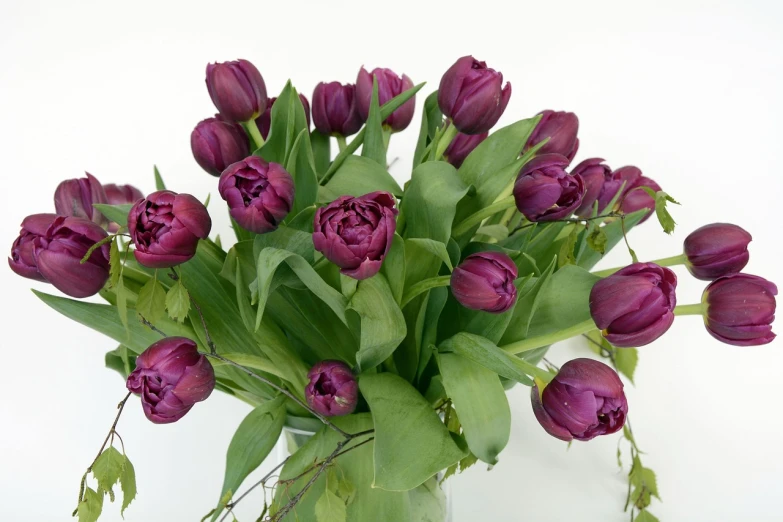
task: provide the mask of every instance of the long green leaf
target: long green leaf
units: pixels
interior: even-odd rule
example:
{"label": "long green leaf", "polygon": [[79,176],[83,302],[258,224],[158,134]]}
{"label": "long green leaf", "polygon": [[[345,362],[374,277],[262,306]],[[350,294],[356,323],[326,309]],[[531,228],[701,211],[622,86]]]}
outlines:
{"label": "long green leaf", "polygon": [[357,370],[361,372],[366,371],[380,364],[391,355],[406,335],[406,326],[403,315],[383,274],[378,274],[373,277],[359,282],[356,292],[351,299],[349,308],[359,314],[361,325],[360,348],[356,355]]}
{"label": "long green leaf", "polygon": [[362,157],[372,160],[385,169],[386,164],[386,147],[384,143],[382,121],[380,113],[377,77],[373,76],[373,89],[371,97],[368,119],[365,125],[365,136],[362,151]]}
{"label": "long green leaf", "polygon": [[131,204],[112,205],[95,203],[93,206],[110,221],[118,224],[123,227],[127,227],[128,223],[128,214],[133,205]]}
{"label": "long green leaf", "polygon": [[403,200],[400,206],[406,218],[405,238],[428,238],[446,244],[449,240],[456,210],[456,204],[467,194],[468,188],[461,180],[453,166],[445,162],[426,162],[417,167],[414,171],[406,189]]}
{"label": "long green leaf", "polygon": [[529,375],[529,364],[517,357],[509,354],[487,339],[473,334],[465,333],[459,333],[440,344],[440,352],[453,352],[465,357],[503,377],[530,386],[534,385]]}
{"label": "long green leaf", "polygon": [[323,202],[329,202],[343,195],[350,195],[356,197],[377,191],[387,191],[398,197],[404,194],[402,190],[384,166],[369,158],[358,156],[349,156],[335,173],[331,180],[323,187],[324,191],[319,194],[319,198],[323,198]]}

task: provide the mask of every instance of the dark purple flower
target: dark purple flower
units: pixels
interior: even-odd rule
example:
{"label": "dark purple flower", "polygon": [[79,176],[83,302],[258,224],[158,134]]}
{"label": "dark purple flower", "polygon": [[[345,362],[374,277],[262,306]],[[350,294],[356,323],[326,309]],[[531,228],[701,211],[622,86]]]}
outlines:
{"label": "dark purple flower", "polygon": [[644,188],[651,189],[655,192],[661,191],[661,187],[653,180],[644,176],[639,176],[625,194],[620,202],[620,210],[625,214],[630,214],[645,208],[649,210],[639,223],[645,222],[652,214],[655,209],[655,198],[648,194]]}
{"label": "dark purple flower", "polygon": [[628,413],[628,405],[623,389],[623,384],[615,371],[605,364],[591,359],[579,358],[565,363],[551,382],[540,393],[537,384],[531,388],[531,398],[534,414],[547,433],[561,440],[568,441],[575,439],[587,442],[597,436],[615,433],[623,427]]}
{"label": "dark purple flower", "polygon": [[702,227],[691,233],[684,241],[684,252],[687,258],[686,266],[692,275],[698,279],[710,281],[720,277],[740,272],[747,264],[749,260],[748,244],[752,241],[752,237],[747,231],[736,225],[724,223],[713,223]]}
{"label": "dark purple flower", "polygon": [[705,289],[702,302],[706,303],[705,324],[710,334],[721,342],[737,346],[750,346],[766,344],[772,341],[776,336],[772,331],[772,323],[775,316],[777,288],[773,283],[757,276],[740,273],[718,278]]}
{"label": "dark purple flower", "polygon": [[239,60],[212,64],[208,64],[206,70],[206,83],[211,99],[221,114],[226,118],[235,122],[245,122],[257,117],[266,110],[268,100],[264,80],[255,66],[247,60]]}
{"label": "dark purple flower", "polygon": [[56,215],[84,218],[103,226],[107,224],[107,219],[93,207],[93,203],[104,204],[108,202],[103,186],[92,174],[86,173],[86,178],[71,179],[61,182],[55,190],[54,199]]}
{"label": "dark purple flower", "polygon": [[198,353],[196,342],[183,337],[166,337],[149,346],[136,360],[136,368],[129,376],[126,383],[128,390],[140,396],[145,415],[152,422],[158,424],[172,423],[180,419],[197,403],[208,399],[215,386],[215,377],[213,368],[205,356]]}
{"label": "dark purple flower", "polygon": [[562,219],[572,214],[580,206],[584,193],[584,185],[580,175],[570,175],[564,170],[569,162],[565,157],[557,154],[544,154],[535,157],[523,166],[515,181],[513,192],[518,210],[530,221],[546,221]]}
{"label": "dark purple flower", "polygon": [[391,247],[396,227],[396,216],[398,212],[394,207],[395,202],[391,193],[378,191],[360,197],[342,196],[326,206],[317,210],[314,219],[313,243],[316,249],[330,261],[340,267],[343,274],[358,280],[369,278],[378,272],[386,255]]}
{"label": "dark purple flower", "polygon": [[358,398],[358,388],[356,379],[351,370],[344,362],[333,360],[326,360],[318,363],[310,369],[307,375],[309,382],[305,389],[305,394],[308,405],[319,414],[328,417],[352,414],[356,407]]}
{"label": "dark purple flower", "polygon": [[351,84],[342,85],[338,82],[325,83],[321,82],[316,87],[313,93],[313,104],[312,111],[314,124],[317,130],[323,134],[330,135],[350,136],[358,132],[364,122],[357,106],[355,85]]}
{"label": "dark purple flower", "polygon": [[573,112],[545,110],[538,114],[542,116],[522,152],[524,152],[546,139],[550,140],[537,152],[541,154],[550,153],[559,154],[568,158],[569,162],[573,160],[579,146],[578,134],[579,122],[577,117]]}
{"label": "dark purple flower", "polygon": [[480,310],[492,313],[501,313],[507,311],[515,304],[517,292],[514,282],[518,274],[517,268],[513,261],[504,253],[492,251],[486,251],[470,255],[456,267],[452,273],[450,283],[452,292],[457,301],[467,308],[474,310]]}
{"label": "dark purple flower", "polygon": [[278,163],[269,163],[257,156],[250,156],[233,164],[224,171],[219,180],[219,191],[221,196],[228,204],[231,216],[242,228],[259,234],[269,232],[276,229],[281,221],[289,214],[294,201],[294,181],[288,172]]}
{"label": "dark purple flower", "polygon": [[178,194],[171,191],[164,190],[155,192],[134,204],[129,213],[128,222],[128,229],[135,248],[134,254],[137,261],[148,268],[167,268],[186,262],[195,255],[199,239],[207,239],[211,226],[211,220],[207,211],[203,204],[189,194]]}
{"label": "dark purple flower", "polygon": [[[366,121],[368,117],[373,89],[373,77],[377,78],[378,87],[379,105],[381,106],[414,86],[412,80],[405,74],[400,77],[390,69],[378,68],[369,73],[362,67],[358,73],[355,90],[357,107],[362,120]],[[396,132],[404,130],[412,120],[415,108],[415,96],[413,96],[382,122]]]}
{"label": "dark purple flower", "polygon": [[[268,137],[271,126],[271,115],[272,107],[277,100],[277,97],[273,97],[268,100],[267,108],[255,121],[256,125],[265,141]],[[311,123],[310,116],[310,105],[308,99],[303,94],[299,94],[299,98],[303,106],[308,128],[309,129]]]}
{"label": "dark purple flower", "polygon": [[[598,198],[605,182],[611,179],[611,170],[608,166],[604,164],[604,160],[600,158],[591,158],[583,161],[575,167],[571,172],[572,175],[578,175],[582,178],[585,188],[585,193],[581,204],[574,213],[581,217],[589,217],[592,215],[594,203]],[[600,207],[598,210],[599,214],[604,210]]]}
{"label": "dark purple flower", "polygon": [[597,199],[599,203],[599,211],[610,210],[608,206],[622,188],[622,192],[616,202],[617,207],[621,203],[624,195],[628,193],[642,175],[641,170],[633,166],[624,166],[614,171],[605,181]]}
{"label": "dark purple flower", "polygon": [[[142,192],[134,186],[129,184],[124,185],[108,184],[104,184],[103,186],[109,205],[115,205],[132,204],[144,197]],[[119,231],[120,225],[110,221],[108,228],[109,232],[115,233]]]}
{"label": "dark purple flower", "polygon": [[446,117],[450,118],[457,129],[464,134],[479,134],[487,132],[496,124],[508,104],[511,93],[511,84],[507,82],[503,87],[503,74],[487,67],[485,62],[477,60],[471,56],[464,56],[456,61],[442,76],[438,92],[438,103],[441,111]]}
{"label": "dark purple flower", "polygon": [[459,168],[470,153],[482,142],[488,137],[488,132],[478,134],[470,135],[458,132],[454,139],[450,143],[444,154],[445,159],[456,168]]}
{"label": "dark purple flower", "polygon": [[609,342],[619,347],[639,347],[653,342],[668,330],[674,319],[673,311],[676,304],[675,292],[677,281],[676,275],[670,269],[651,263],[634,263],[595,283],[590,294],[590,312],[595,323]]}
{"label": "dark purple flower", "polygon": [[36,214],[28,216],[24,219],[21,225],[21,230],[19,235],[12,245],[11,255],[8,259],[9,266],[14,272],[23,277],[39,281],[46,282],[45,278],[40,272],[38,268],[34,253],[35,241],[41,237],[45,237],[47,231],[57,216],[54,214]]}
{"label": "dark purple flower", "polygon": [[246,157],[250,154],[248,136],[239,124],[217,118],[207,118],[199,123],[191,133],[191,149],[194,157],[199,165],[208,173],[218,177],[227,166]]}

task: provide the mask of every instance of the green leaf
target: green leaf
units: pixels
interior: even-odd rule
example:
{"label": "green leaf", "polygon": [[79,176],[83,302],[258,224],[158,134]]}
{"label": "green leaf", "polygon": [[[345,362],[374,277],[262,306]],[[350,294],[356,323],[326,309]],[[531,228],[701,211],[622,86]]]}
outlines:
{"label": "green leaf", "polygon": [[111,244],[110,251],[110,287],[116,287],[122,272],[122,264],[121,255],[119,248],[119,238],[115,237]]}
{"label": "green leaf", "polygon": [[508,442],[511,428],[511,413],[505,393],[497,374],[456,353],[443,353],[438,355],[438,363],[446,391],[458,411],[461,424],[468,446],[473,454],[488,464],[493,465],[497,463],[497,458]]}
{"label": "green leaf", "polygon": [[[286,165],[295,140],[303,130],[308,128],[303,106],[296,91],[289,80],[271,108],[270,117],[270,131],[266,141],[260,149],[253,153],[259,155],[267,161]],[[300,187],[297,183],[296,187],[298,192]]]}
{"label": "green leaf", "polygon": [[[269,359],[263,356],[244,353],[228,353],[221,354],[224,358],[248,368],[259,370],[279,377],[285,379],[285,374],[278,369]],[[216,368],[228,364],[218,360],[212,360],[211,363]]]}
{"label": "green leaf", "polygon": [[165,306],[168,311],[169,318],[181,323],[186,319],[190,309],[190,296],[188,291],[183,285],[180,279],[176,284],[172,286],[166,294],[165,299]]}
{"label": "green leaf", "polygon": [[442,242],[427,238],[414,237],[406,240],[406,243],[415,244],[418,246],[434,255],[443,261],[452,272],[453,266],[446,245]]}
{"label": "green leaf", "polygon": [[[309,132],[306,127],[300,130],[292,147],[286,163],[286,170],[291,174],[296,188],[294,202],[290,215],[295,216],[304,209],[313,205],[317,199],[319,186],[310,143]],[[299,105],[299,110],[303,111],[301,103],[297,95],[293,101]]]}
{"label": "green leaf", "polygon": [[280,226],[275,231],[257,235],[254,240],[253,245],[253,269],[255,270],[255,261],[261,253],[264,248],[269,247],[280,249],[287,250],[303,257],[308,263],[313,264],[315,257],[315,252],[312,239],[312,234],[307,232],[286,226]]}
{"label": "green leaf", "polygon": [[558,256],[558,268],[571,264],[575,264],[576,260],[574,251],[578,237],[578,228],[576,225],[572,225],[571,230],[565,241],[562,244]]}
{"label": "green leaf", "polygon": [[444,117],[439,108],[437,98],[438,91],[435,91],[426,98],[422,115],[422,121],[415,151],[413,167],[414,169],[421,163],[425,156],[438,128],[442,123]]}
{"label": "green leaf", "polygon": [[679,205],[681,204],[678,202],[665,192],[660,191],[655,194],[655,207],[656,215],[665,233],[670,234],[674,231],[676,223],[667,208],[667,203],[670,202]]}
{"label": "green leaf", "polygon": [[551,280],[555,265],[555,261],[553,260],[539,277],[530,280],[524,287],[519,289],[518,296],[511,320],[501,339],[500,344],[506,344],[523,339],[528,337],[530,325],[545,295],[545,291],[551,284]]}
{"label": "green leaf", "polygon": [[122,274],[121,274],[114,288],[116,299],[116,311],[125,330],[126,334],[129,334],[129,326],[127,308],[128,289],[125,286]]}
{"label": "green leaf", "polygon": [[423,293],[434,288],[448,286],[450,283],[451,276],[438,276],[422,280],[408,287],[403,296],[400,306],[403,308],[414,299]]}
{"label": "green leaf", "polygon": [[639,512],[634,520],[637,522],[660,522],[658,518],[653,515],[645,509]]}
{"label": "green leaf", "polygon": [[405,242],[399,234],[395,233],[392,245],[381,268],[381,273],[385,276],[396,302],[401,304],[405,282]]}
{"label": "green leaf", "polygon": [[411,515],[410,522],[441,522],[446,520],[447,506],[447,502],[446,497],[436,478],[433,477],[420,486],[408,492],[410,500]]}
{"label": "green leaf", "polygon": [[315,516],[317,522],[344,522],[347,518],[347,511],[345,502],[329,489],[325,489],[318,500],[315,505]]}
{"label": "green leaf", "polygon": [[428,238],[446,244],[449,240],[456,210],[456,204],[467,194],[468,188],[461,180],[453,166],[444,161],[422,163],[413,172],[407,187],[400,207],[406,218],[405,238]]}
{"label": "green leaf", "polygon": [[357,290],[351,299],[349,309],[354,311],[359,315],[361,323],[360,350],[356,353],[357,371],[366,371],[380,364],[391,355],[406,335],[406,324],[402,313],[393,296],[390,288],[385,278],[381,273],[373,277],[359,282]]}
{"label": "green leaf", "polygon": [[359,378],[359,387],[371,410],[375,429],[375,466],[374,487],[390,491],[407,491],[420,485],[439,471],[445,469],[465,456],[465,452],[458,447],[435,412],[417,390],[402,378],[390,373],[362,374]]}
{"label": "green leaf", "polygon": [[78,522],[96,522],[99,518],[102,511],[104,495],[101,492],[100,494],[88,487],[85,490],[84,499],[79,504],[77,510]]}
{"label": "green leaf", "polygon": [[362,157],[372,160],[385,169],[386,165],[386,148],[384,141],[382,123],[380,112],[378,93],[378,83],[377,78],[373,75],[373,87],[370,104],[368,118],[365,125],[365,134],[362,151]]}
{"label": "green leaf", "polygon": [[602,255],[605,254],[608,240],[606,233],[602,227],[596,226],[592,230],[587,236],[586,242],[588,247],[594,251]]}
{"label": "green leaf", "polygon": [[105,366],[116,371],[126,380],[128,376],[135,367],[136,355],[130,351],[128,347],[121,345],[119,347],[106,353],[105,358]]}
{"label": "green leaf", "polygon": [[99,488],[98,492],[104,491],[109,493],[112,501],[114,500],[114,495],[112,491],[113,486],[118,482],[122,473],[125,462],[125,457],[114,447],[110,445],[98,458],[92,467],[92,471],[98,483]]}
{"label": "green leaf", "polygon": [[617,348],[614,353],[614,361],[616,369],[623,374],[633,383],[634,381],[634,373],[638,363],[638,350],[635,348]]}
{"label": "green leaf", "polygon": [[476,231],[476,235],[483,235],[488,237],[496,241],[500,241],[507,238],[509,234],[509,230],[506,226],[498,224],[492,225],[486,225],[482,226]]}
{"label": "green leaf", "polygon": [[112,205],[95,203],[93,206],[110,221],[118,224],[123,227],[127,227],[128,223],[128,215],[130,210],[133,205],[132,204]]}
{"label": "green leaf", "polygon": [[123,492],[123,500],[121,510],[121,516],[135,498],[137,493],[135,470],[129,459],[125,455],[125,461],[119,478],[122,492]]}
{"label": "green leaf", "polygon": [[321,133],[315,128],[310,135],[311,147],[312,147],[314,162],[319,178],[328,170],[331,160],[330,136]]}
{"label": "green leaf", "polygon": [[[162,284],[158,282],[156,278],[152,278],[145,283],[140,290],[136,304],[136,311],[139,316],[154,324],[166,313],[167,294],[165,289]],[[176,285],[171,289],[173,290],[182,285]]]}
{"label": "green leaf", "polygon": [[532,387],[533,382],[526,372],[526,363],[519,358],[506,352],[487,339],[477,335],[461,332],[441,343],[440,352],[453,352],[467,358],[501,376]]}
{"label": "green leaf", "polygon": [[166,187],[161,175],[156,165],[154,165],[154,174],[156,189],[157,191],[166,190]]}
{"label": "green leaf", "polygon": [[318,197],[324,203],[330,202],[342,195],[350,195],[356,197],[377,191],[384,191],[389,192],[398,197],[402,195],[403,191],[387,170],[385,165],[381,165],[374,160],[366,157],[356,156],[348,156],[328,183],[323,187],[325,191]]}
{"label": "green leaf", "polygon": [[660,500],[660,497],[658,492],[656,475],[652,469],[643,467],[637,456],[634,460],[633,468],[630,474],[629,479],[632,485],[637,488],[643,488],[649,491],[649,493]]}

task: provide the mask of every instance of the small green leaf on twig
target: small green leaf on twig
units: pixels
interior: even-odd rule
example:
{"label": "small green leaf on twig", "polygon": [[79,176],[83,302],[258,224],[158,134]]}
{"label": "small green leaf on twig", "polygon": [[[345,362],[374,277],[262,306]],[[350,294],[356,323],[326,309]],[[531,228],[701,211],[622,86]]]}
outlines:
{"label": "small green leaf on twig", "polygon": [[571,231],[561,246],[559,253],[557,262],[559,268],[569,264],[575,264],[576,260],[574,252],[578,236],[578,226],[573,226]]}
{"label": "small green leaf on twig", "polygon": [[587,237],[587,243],[588,247],[597,252],[603,255],[606,251],[606,248],[608,240],[607,236],[604,230],[599,226],[595,226],[592,230]]}
{"label": "small green leaf on twig", "polygon": [[139,316],[154,324],[165,314],[166,306],[166,291],[162,284],[155,277],[148,280],[145,284],[139,291],[136,307],[136,310]]}
{"label": "small green leaf on twig", "polygon": [[190,308],[190,300],[189,293],[180,280],[167,292],[165,301],[166,307],[168,311],[169,317],[181,323],[185,320]]}
{"label": "small green leaf on twig", "polygon": [[103,503],[103,494],[95,491],[88,487],[85,491],[83,499],[79,504],[77,509],[78,521],[81,522],[97,522],[98,519],[102,511]]}

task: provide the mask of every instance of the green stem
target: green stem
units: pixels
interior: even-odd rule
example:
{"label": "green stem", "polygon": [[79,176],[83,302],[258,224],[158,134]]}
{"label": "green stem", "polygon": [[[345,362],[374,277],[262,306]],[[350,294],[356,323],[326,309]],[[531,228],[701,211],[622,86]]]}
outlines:
{"label": "green stem", "polygon": [[420,281],[409,288],[403,296],[400,306],[400,308],[404,308],[408,303],[416,297],[424,292],[437,287],[449,286],[451,277],[449,274],[444,276],[438,276]]}
{"label": "green stem", "polygon": [[675,316],[694,315],[703,315],[705,311],[705,303],[696,303],[698,304],[680,305],[676,306],[673,312]]}
{"label": "green stem", "polygon": [[335,138],[337,142],[339,151],[341,154],[345,150],[347,146],[346,137],[338,134],[337,135],[336,133]]}
{"label": "green stem", "polygon": [[391,127],[384,125],[382,127],[382,136],[385,149],[388,153],[388,149],[390,141],[391,136],[393,132],[391,128]]}
{"label": "green stem", "polygon": [[468,232],[472,227],[479,224],[485,219],[493,215],[498,212],[514,207],[516,203],[513,194],[496,202],[480,210],[467,218],[461,223],[453,229],[453,236],[458,237],[463,234]]}
{"label": "green stem", "polygon": [[505,351],[513,354],[517,354],[550,345],[591,331],[596,328],[594,321],[590,319],[573,326],[550,334],[526,339],[505,345],[500,347]]}
{"label": "green stem", "polygon": [[[667,267],[685,264],[687,260],[685,253],[652,261],[649,261],[663,267]],[[600,271],[593,272],[593,275],[604,277],[611,275],[625,267],[624,265],[620,267],[616,267]]]}
{"label": "green stem", "polygon": [[453,140],[456,136],[458,132],[455,126],[450,122],[448,122],[447,126],[444,130],[443,134],[438,142],[437,150],[435,151],[435,155],[433,159],[436,161],[441,159],[444,153]]}
{"label": "green stem", "polygon": [[254,143],[254,151],[260,148],[264,145],[265,141],[260,132],[253,118],[243,124],[245,128],[249,134],[251,138]]}

